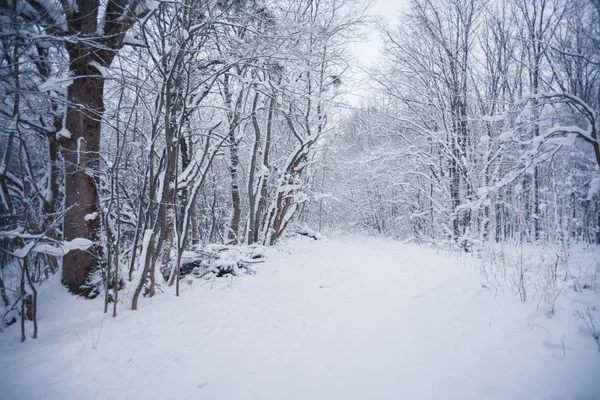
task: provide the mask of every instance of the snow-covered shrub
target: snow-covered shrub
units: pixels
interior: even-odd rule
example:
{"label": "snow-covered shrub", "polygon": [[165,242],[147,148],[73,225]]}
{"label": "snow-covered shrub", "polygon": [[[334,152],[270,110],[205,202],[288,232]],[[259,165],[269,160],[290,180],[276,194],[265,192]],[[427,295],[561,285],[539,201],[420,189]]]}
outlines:
{"label": "snow-covered shrub", "polygon": [[265,250],[263,246],[233,246],[210,244],[205,246],[196,246],[193,250],[184,252],[182,259],[180,274],[182,278],[186,276],[202,279],[211,279],[215,277],[236,276],[247,274],[255,274],[256,270],[254,264],[262,262],[265,256]]}
{"label": "snow-covered shrub", "polygon": [[322,240],[323,236],[318,232],[307,227],[301,227],[297,229],[295,233],[296,235],[305,236],[312,239],[317,240]]}
{"label": "snow-covered shrub", "polygon": [[588,335],[595,341],[598,347],[598,351],[600,352],[600,326],[598,326],[597,318],[600,317],[600,313],[597,307],[587,305],[585,308],[577,307],[574,313],[576,317],[579,321],[579,329],[582,334],[587,336]]}

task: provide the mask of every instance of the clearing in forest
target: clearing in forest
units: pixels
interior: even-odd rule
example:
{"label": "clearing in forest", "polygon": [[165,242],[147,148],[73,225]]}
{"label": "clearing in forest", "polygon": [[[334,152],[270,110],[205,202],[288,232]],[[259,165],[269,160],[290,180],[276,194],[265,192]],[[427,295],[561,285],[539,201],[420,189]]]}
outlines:
{"label": "clearing in forest", "polygon": [[[0,337],[0,397],[4,399],[172,399],[372,399],[600,399],[600,355],[593,340],[574,316],[575,300],[566,293],[558,298],[553,315],[537,306],[537,298],[522,302],[508,290],[494,291],[467,259],[389,240],[366,238],[342,238],[315,242],[297,241],[267,250],[267,261],[258,267],[258,275],[183,283],[181,298],[175,298],[170,290],[151,299],[143,299],[140,311],[122,311],[116,319],[102,314],[102,300],[84,301],[69,294],[59,285],[60,273],[40,289],[40,339],[19,343],[19,327],[11,326]],[[599,306],[597,294],[587,298],[587,306]]]}

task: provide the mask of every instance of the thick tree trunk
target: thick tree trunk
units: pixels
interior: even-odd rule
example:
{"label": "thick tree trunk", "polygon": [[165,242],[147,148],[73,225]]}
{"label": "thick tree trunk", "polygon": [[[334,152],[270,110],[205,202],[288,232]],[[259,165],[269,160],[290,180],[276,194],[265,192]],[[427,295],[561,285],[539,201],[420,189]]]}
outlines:
{"label": "thick tree trunk", "polygon": [[294,203],[293,197],[289,194],[279,193],[277,198],[276,213],[274,219],[272,231],[269,241],[269,245],[272,246],[275,244],[282,234],[287,224],[285,221],[288,221],[288,213],[290,209]]}
{"label": "thick tree trunk", "polygon": [[91,240],[94,244],[86,250],[72,250],[63,257],[63,283],[75,294],[91,295],[91,290],[85,286],[91,273],[99,267],[103,255],[99,244],[100,230],[98,185],[99,177],[101,116],[104,110],[103,99],[103,80],[98,71],[89,66],[90,57],[79,53],[80,58],[75,60],[76,77],[68,90],[69,106],[67,110],[66,127],[72,136],[63,143],[63,153],[65,165],[65,199],[64,236],[65,240],[84,238]]}
{"label": "thick tree trunk", "polygon": [[[63,283],[74,293],[93,297],[97,292],[90,287],[86,287],[90,274],[98,268],[102,259],[102,252],[99,241],[100,235],[100,217],[91,217],[99,212],[99,199],[98,192],[100,152],[101,119],[104,111],[103,98],[103,90],[104,82],[101,69],[110,66],[117,52],[123,45],[123,38],[133,22],[137,5],[135,0],[130,1],[112,0],[105,2],[104,15],[99,19],[100,0],[77,1],[77,6],[65,12],[66,25],[72,37],[79,39],[65,41],[65,46],[70,58],[69,71],[73,81],[67,91],[68,106],[66,116],[66,128],[72,136],[63,140],[63,157],[65,165],[65,196],[64,239],[84,238],[92,241],[92,246],[85,250],[72,250],[63,257]],[[98,36],[98,25],[100,21],[103,35]]]}

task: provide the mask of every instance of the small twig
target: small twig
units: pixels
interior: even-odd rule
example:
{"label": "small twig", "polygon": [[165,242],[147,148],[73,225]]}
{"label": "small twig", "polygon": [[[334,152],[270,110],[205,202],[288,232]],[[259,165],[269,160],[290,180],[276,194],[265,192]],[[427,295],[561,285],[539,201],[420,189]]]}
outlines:
{"label": "small twig", "polygon": [[104,319],[104,317],[101,322],[101,327],[100,325],[99,333],[98,337],[96,341],[95,348],[96,350],[98,347],[98,343],[100,338],[103,325]]}
{"label": "small twig", "polygon": [[144,372],[144,368],[143,368],[136,363],[134,362],[132,358],[131,357],[128,361],[128,363],[131,363],[135,365],[139,368],[143,370]]}
{"label": "small twig", "polygon": [[82,344],[85,349],[85,345],[83,341],[78,334],[76,330],[75,333],[78,338]]}
{"label": "small twig", "polygon": [[539,328],[545,330],[548,334],[549,332],[550,331],[546,328],[540,325],[532,323],[528,323],[528,326],[532,328],[535,327],[535,328]]}

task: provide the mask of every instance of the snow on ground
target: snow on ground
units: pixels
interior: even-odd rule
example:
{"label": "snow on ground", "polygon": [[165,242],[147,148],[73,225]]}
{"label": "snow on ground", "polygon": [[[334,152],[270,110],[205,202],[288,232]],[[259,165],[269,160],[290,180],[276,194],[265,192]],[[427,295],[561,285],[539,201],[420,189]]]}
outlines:
{"label": "snow on ground", "polygon": [[[39,313],[40,339],[19,343],[19,328],[14,325],[0,336],[0,399],[286,399],[600,399],[600,355],[592,338],[581,333],[566,299],[552,318],[535,310],[535,304],[482,286],[482,276],[460,259],[438,254],[433,250],[386,240],[367,238],[346,238],[319,242],[301,241],[267,250],[268,262],[259,266],[257,275],[187,285],[178,300],[169,292],[141,302],[139,312],[128,311],[123,304],[116,320],[103,314],[101,300],[83,301],[66,294],[56,278],[42,288]],[[93,346],[92,329],[98,344]]]}

